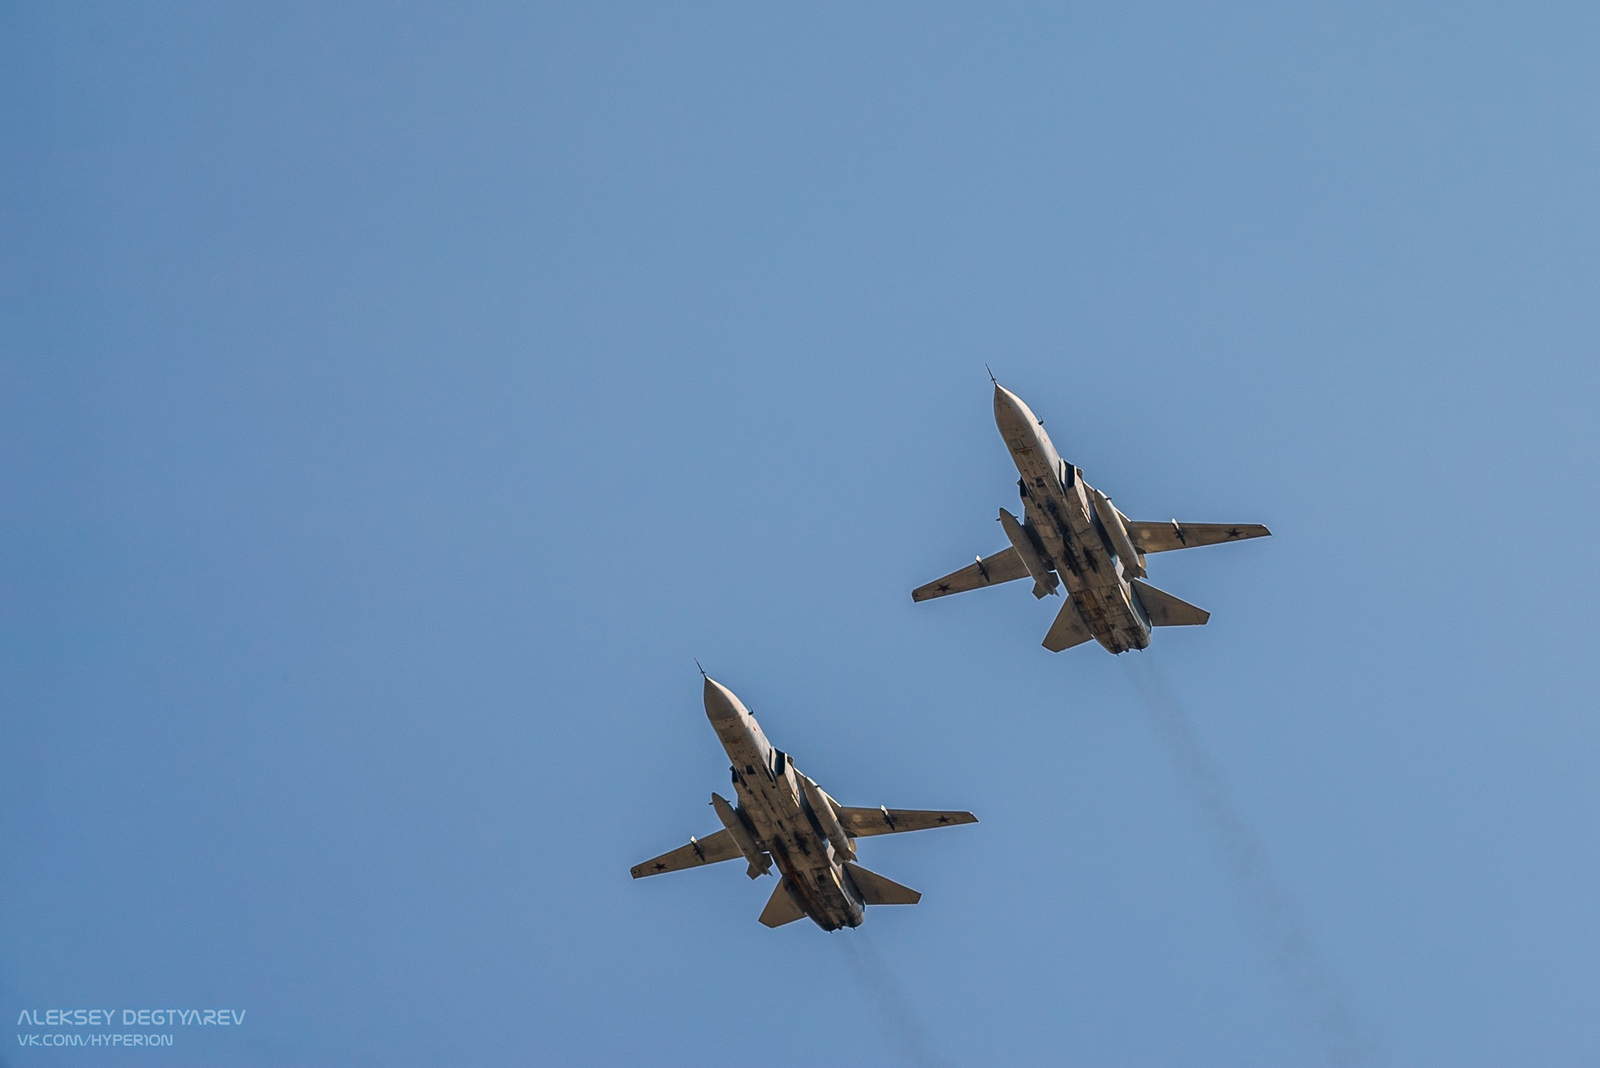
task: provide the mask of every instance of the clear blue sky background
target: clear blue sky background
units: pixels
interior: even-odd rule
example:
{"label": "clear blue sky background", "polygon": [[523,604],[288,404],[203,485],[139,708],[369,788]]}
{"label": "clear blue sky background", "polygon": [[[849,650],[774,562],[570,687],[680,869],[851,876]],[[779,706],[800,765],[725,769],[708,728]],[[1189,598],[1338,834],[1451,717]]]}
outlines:
{"label": "clear blue sky background", "polygon": [[[0,1016],[35,1007],[224,1005],[248,1010],[247,1026],[149,1052],[4,1051],[4,1065],[824,1064],[1593,1065],[1600,1057],[1600,734],[1594,701],[1600,298],[1600,9],[1593,4],[1333,4],[754,6],[8,5],[0,17],[0,620]],[[1165,632],[1140,656],[1039,648],[1052,611],[1020,585],[914,606],[908,590],[1003,544],[995,509],[1015,505],[1014,472],[992,423],[985,361],[1045,419],[1061,450],[1135,518],[1268,522],[1272,540],[1153,559],[1156,583],[1214,612],[1207,628]],[[756,924],[768,891],[732,865],[632,883],[628,866],[711,829],[726,762],[703,715],[694,656],[750,703],[770,737],[845,804],[972,808],[980,826],[864,844],[868,866],[925,892],[917,908],[875,909],[860,933]],[[1152,672],[1210,763],[1186,771],[1139,696]],[[1343,1036],[1315,1023],[1341,1005]]]}

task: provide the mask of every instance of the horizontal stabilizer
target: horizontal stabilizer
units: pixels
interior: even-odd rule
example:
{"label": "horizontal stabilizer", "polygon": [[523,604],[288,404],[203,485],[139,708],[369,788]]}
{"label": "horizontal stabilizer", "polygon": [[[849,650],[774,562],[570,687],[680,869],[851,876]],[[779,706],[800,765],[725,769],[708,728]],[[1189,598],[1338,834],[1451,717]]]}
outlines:
{"label": "horizontal stabilizer", "polygon": [[803,918],[805,914],[790,890],[791,882],[786,874],[779,881],[759,918],[759,922],[770,928],[775,928]]}
{"label": "horizontal stabilizer", "polygon": [[1042,643],[1045,648],[1054,652],[1059,652],[1090,640],[1093,635],[1084,622],[1072,598],[1068,597],[1064,602],[1056,618]]}
{"label": "horizontal stabilizer", "polygon": [[961,811],[911,810],[891,810],[884,808],[856,808],[839,806],[835,810],[846,833],[853,838],[896,833],[979,822],[972,813]]}
{"label": "horizontal stabilizer", "polygon": [[1028,570],[1013,546],[914,590],[912,596],[918,602],[938,597],[1011,581],[1028,576]]}
{"label": "horizontal stabilizer", "polygon": [[1131,584],[1153,627],[1196,625],[1203,625],[1209,620],[1209,612],[1195,606],[1139,580],[1132,580]]}
{"label": "horizontal stabilizer", "polygon": [[864,903],[870,905],[918,904],[921,893],[853,863],[844,864]]}
{"label": "horizontal stabilizer", "polygon": [[725,828],[702,839],[691,839],[691,843],[635,866],[630,870],[634,879],[670,871],[681,870],[729,860],[740,855],[740,850]]}
{"label": "horizontal stabilizer", "polygon": [[1260,537],[1271,536],[1268,528],[1259,524],[1181,524],[1174,520],[1166,522],[1146,522],[1126,521],[1125,526],[1132,542],[1140,553],[1148,554]]}

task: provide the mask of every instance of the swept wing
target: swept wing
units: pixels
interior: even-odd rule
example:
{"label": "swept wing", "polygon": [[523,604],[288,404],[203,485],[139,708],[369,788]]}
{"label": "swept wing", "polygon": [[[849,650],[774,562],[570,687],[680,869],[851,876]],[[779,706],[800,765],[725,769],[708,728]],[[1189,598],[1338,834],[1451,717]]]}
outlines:
{"label": "swept wing", "polygon": [[691,838],[690,843],[633,867],[630,874],[636,879],[669,871],[681,870],[729,860],[741,855],[740,849],[725,828],[702,839]]}
{"label": "swept wing", "polygon": [[1270,536],[1269,528],[1259,524],[1204,524],[1178,523],[1175,519],[1167,522],[1148,522],[1126,521],[1125,527],[1136,549],[1142,554],[1148,554],[1266,536]]}
{"label": "swept wing", "polygon": [[1013,546],[1008,548],[916,589],[912,595],[915,602],[1015,580],[1028,576],[1028,570]]}
{"label": "swept wing", "polygon": [[972,813],[963,811],[911,810],[893,810],[885,808],[857,808],[838,806],[836,812],[847,834],[855,838],[974,823],[978,820]]}

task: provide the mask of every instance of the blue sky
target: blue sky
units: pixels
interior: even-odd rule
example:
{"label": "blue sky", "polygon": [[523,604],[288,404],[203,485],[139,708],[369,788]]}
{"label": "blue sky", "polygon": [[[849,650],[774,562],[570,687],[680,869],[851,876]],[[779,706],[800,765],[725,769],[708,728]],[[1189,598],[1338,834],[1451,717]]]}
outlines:
{"label": "blue sky", "polygon": [[[0,1008],[225,1006],[250,1013],[235,1032],[183,1030],[161,1051],[5,1050],[2,1064],[812,1064],[816,1063],[1590,1065],[1600,1056],[1594,530],[1600,306],[1600,10],[1591,5],[1334,4],[1076,6],[427,6],[7,5],[0,34],[0,710]],[[1020,585],[914,606],[909,589],[1003,545],[995,510],[1015,504],[1014,474],[992,422],[986,362],[1044,418],[1059,448],[1134,518],[1267,522],[1272,540],[1153,558],[1152,580],[1214,615],[1135,656],[1038,648],[1052,611]],[[864,843],[866,864],[925,893],[917,908],[875,909],[859,933],[756,924],[768,890],[731,865],[632,883],[628,866],[717,826],[707,802],[727,768],[702,711],[695,656],[751,706],[771,739],[845,804],[972,808],[979,826]]]}

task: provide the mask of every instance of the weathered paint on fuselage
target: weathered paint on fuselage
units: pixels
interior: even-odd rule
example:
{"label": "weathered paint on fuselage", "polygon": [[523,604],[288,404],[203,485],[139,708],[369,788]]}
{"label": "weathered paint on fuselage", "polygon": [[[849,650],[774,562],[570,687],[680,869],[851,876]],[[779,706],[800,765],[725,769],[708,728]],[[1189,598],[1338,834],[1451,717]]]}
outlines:
{"label": "weathered paint on fuselage", "polygon": [[738,812],[760,848],[769,853],[789,883],[797,903],[808,916],[826,931],[861,925],[865,917],[865,906],[843,863],[810,813],[810,807],[796,777],[798,773],[785,754],[771,746],[752,715],[732,692],[708,677],[705,686],[705,711],[731,760],[733,784],[738,798]]}
{"label": "weathered paint on fuselage", "polygon": [[1150,642],[1150,623],[1089,500],[1080,472],[1062,460],[1039,420],[1020,398],[996,384],[994,402],[995,421],[1019,471],[1026,526],[1035,538],[1047,564],[1059,575],[1083,620],[1097,641],[1113,653],[1146,648]]}

